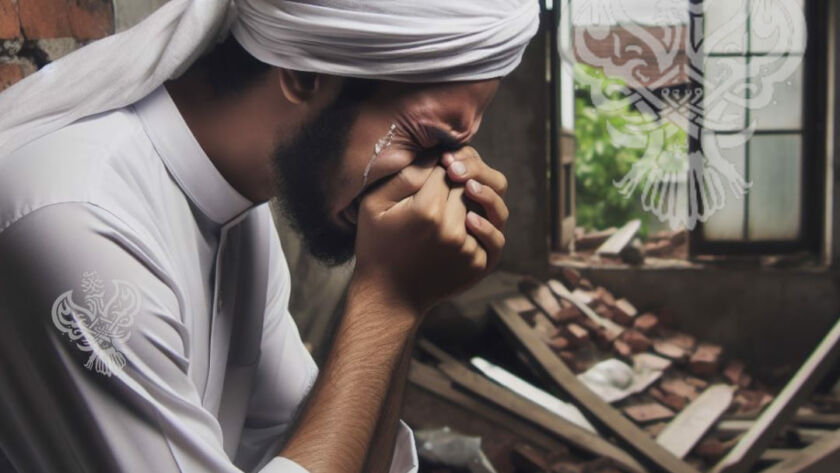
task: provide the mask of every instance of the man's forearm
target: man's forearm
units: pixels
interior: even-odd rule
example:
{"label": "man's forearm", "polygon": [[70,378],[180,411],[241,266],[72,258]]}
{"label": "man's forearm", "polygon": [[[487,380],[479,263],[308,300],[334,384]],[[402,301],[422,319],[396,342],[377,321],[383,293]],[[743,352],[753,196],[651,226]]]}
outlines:
{"label": "man's forearm", "polygon": [[403,356],[407,342],[413,338],[419,316],[410,309],[391,303],[375,294],[365,293],[365,288],[350,289],[346,311],[340,322],[331,351],[315,385],[296,429],[280,454],[293,460],[311,472],[348,473],[361,472],[368,452],[394,376]]}
{"label": "man's forearm", "polygon": [[414,337],[412,336],[405,345],[399,364],[394,374],[388,396],[379,418],[374,436],[368,455],[365,468],[365,473],[389,473],[393,456],[399,419],[402,409],[407,377],[414,345]]}

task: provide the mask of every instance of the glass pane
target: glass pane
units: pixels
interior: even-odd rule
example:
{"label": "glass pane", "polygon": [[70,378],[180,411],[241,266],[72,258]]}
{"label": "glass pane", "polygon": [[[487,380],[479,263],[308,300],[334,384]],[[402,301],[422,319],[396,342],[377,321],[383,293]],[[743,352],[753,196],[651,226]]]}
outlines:
{"label": "glass pane", "polygon": [[561,104],[561,124],[562,128],[573,132],[575,124],[575,87],[573,74],[571,72],[571,66],[567,64],[561,67],[560,106]]}
{"label": "glass pane", "polygon": [[666,25],[687,23],[688,17],[689,0],[668,0],[664,2],[660,0],[572,0],[572,6],[575,25],[608,25],[623,24]]}
{"label": "glass pane", "polygon": [[705,128],[718,131],[736,131],[744,129],[746,124],[746,76],[747,72],[746,57],[708,57],[705,62],[704,85]]}
{"label": "glass pane", "polygon": [[750,91],[750,98],[751,120],[755,121],[759,130],[775,129],[798,130],[802,128],[802,81],[803,74],[801,56],[792,56],[788,57],[751,57],[749,67],[753,87]]}
{"label": "glass pane", "polygon": [[726,1],[716,0],[707,0],[703,2],[705,26],[704,46],[706,53],[726,53],[745,54],[747,50],[747,0],[730,0]]}
{"label": "glass pane", "polygon": [[[703,225],[704,237],[710,241],[739,241],[744,239],[745,198],[737,198],[728,186],[724,184],[726,198],[725,205],[711,216]],[[740,134],[734,135],[718,135],[706,132],[703,137],[702,143],[706,159],[723,159],[732,164],[740,175],[744,177],[745,169],[745,136]]]}
{"label": "glass pane", "polygon": [[749,196],[748,234],[751,240],[785,240],[798,238],[800,233],[802,157],[801,152],[802,139],[800,135],[755,135],[750,144],[750,176],[753,183]]}
{"label": "glass pane", "polygon": [[751,53],[804,53],[807,36],[807,32],[802,5],[802,0],[764,0],[758,1],[752,0],[751,5],[750,28]]}

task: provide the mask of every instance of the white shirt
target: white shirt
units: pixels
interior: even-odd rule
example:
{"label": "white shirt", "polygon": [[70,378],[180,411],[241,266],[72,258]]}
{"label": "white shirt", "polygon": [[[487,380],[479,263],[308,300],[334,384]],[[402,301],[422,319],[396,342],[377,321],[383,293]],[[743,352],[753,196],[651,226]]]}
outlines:
{"label": "white shirt", "polygon": [[[266,473],[306,472],[299,464],[274,455],[298,408],[316,379],[318,369],[304,346],[288,309],[291,278],[267,205],[254,206],[227,182],[201,149],[163,86],[133,106],[87,118],[34,141],[0,160],[0,432],[0,448],[21,473],[93,471],[174,473],[259,471]],[[411,430],[401,421],[391,473],[417,472],[417,456]]]}

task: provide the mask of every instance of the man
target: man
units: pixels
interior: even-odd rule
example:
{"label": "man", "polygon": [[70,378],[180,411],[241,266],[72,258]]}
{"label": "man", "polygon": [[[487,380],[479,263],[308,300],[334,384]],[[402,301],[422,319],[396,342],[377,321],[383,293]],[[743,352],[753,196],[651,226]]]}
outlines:
{"label": "man", "polygon": [[[174,0],[132,30],[88,46],[0,95],[0,108],[12,111],[0,119],[0,358],[0,446],[18,472],[124,471],[129,472],[415,472],[417,463],[411,431],[398,418],[413,339],[426,308],[480,280],[496,263],[504,243],[506,181],[468,146],[503,75],[514,68],[536,27],[537,3],[515,0],[468,2],[395,2],[238,0],[232,17],[223,2]],[[330,354],[319,374],[288,312],[290,277],[265,201],[276,195],[313,254],[333,264],[357,257],[346,305]],[[232,34],[192,65],[224,26],[232,18]]]}

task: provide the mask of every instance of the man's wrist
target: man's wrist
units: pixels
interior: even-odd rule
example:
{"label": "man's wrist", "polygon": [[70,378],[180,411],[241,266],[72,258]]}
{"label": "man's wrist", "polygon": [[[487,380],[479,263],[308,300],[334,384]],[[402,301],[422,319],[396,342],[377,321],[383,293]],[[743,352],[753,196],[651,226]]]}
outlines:
{"label": "man's wrist", "polygon": [[424,310],[420,305],[401,294],[384,281],[380,281],[375,278],[362,276],[355,274],[349,284],[347,296],[346,315],[353,317],[361,317],[375,321],[381,321],[397,329],[411,330],[420,324]]}

